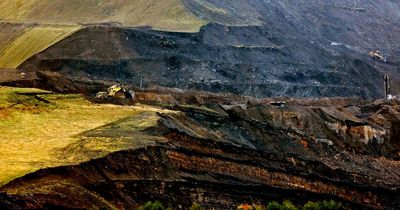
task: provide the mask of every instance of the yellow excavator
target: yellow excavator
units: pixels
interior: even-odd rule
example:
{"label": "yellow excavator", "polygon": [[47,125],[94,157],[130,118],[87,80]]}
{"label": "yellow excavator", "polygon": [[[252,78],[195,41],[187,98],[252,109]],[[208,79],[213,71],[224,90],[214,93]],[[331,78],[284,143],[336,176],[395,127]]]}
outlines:
{"label": "yellow excavator", "polygon": [[107,98],[109,97],[123,99],[130,98],[134,99],[135,97],[135,93],[133,90],[129,90],[126,88],[121,84],[117,84],[112,86],[107,89],[107,92],[98,92],[96,96],[96,98]]}

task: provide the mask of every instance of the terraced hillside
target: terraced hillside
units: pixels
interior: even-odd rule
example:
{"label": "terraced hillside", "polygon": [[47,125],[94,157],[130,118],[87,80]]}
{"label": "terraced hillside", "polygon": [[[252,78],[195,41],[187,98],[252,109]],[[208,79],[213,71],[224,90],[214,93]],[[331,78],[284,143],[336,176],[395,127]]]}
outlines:
{"label": "terraced hillside", "polygon": [[[77,2],[56,0],[52,1],[15,1],[8,0],[0,2],[0,16],[2,22],[12,22],[20,26],[1,26],[0,38],[7,41],[0,43],[1,67],[22,68],[33,70],[51,70],[60,72],[73,79],[85,75],[92,79],[100,79],[123,82],[138,85],[142,81],[147,85],[157,84],[163,86],[219,92],[230,92],[260,97],[280,95],[301,96],[360,96],[368,98],[382,97],[382,75],[387,74],[391,75],[394,94],[398,94],[400,65],[399,48],[400,16],[396,9],[400,7],[400,3],[387,0],[362,0],[352,3],[342,0],[328,1],[307,1],[274,2],[257,0],[243,1],[192,0],[156,1],[86,1],[83,5]],[[31,35],[23,33],[36,24],[51,24],[43,28],[58,27],[53,24],[78,24],[85,28],[75,32],[71,31],[48,42],[38,42],[40,46],[31,45],[22,39]],[[368,53],[372,50],[381,50],[387,57],[387,64],[369,58]],[[13,55],[23,55],[14,61]]]}
{"label": "terraced hillside", "polygon": [[[29,137],[14,137],[13,141],[1,141],[0,154],[10,154],[4,156],[9,170],[14,171],[13,166],[33,166],[42,169],[13,180],[0,188],[0,209],[135,209],[144,202],[157,200],[174,209],[188,209],[195,202],[209,209],[236,209],[242,203],[259,204],[288,199],[300,207],[310,200],[332,199],[343,204],[344,209],[397,209],[400,205],[400,145],[399,136],[400,102],[396,100],[370,102],[359,99],[317,99],[287,100],[285,106],[270,105],[271,99],[262,100],[237,97],[215,97],[217,94],[164,90],[158,93],[141,92],[137,99],[150,102],[149,98],[157,99],[162,109],[155,109],[158,113],[138,107],[123,107],[88,104],[80,107],[84,110],[68,110],[72,114],[67,123],[56,116],[62,116],[63,109],[37,115],[18,113],[17,118],[23,117],[39,121],[32,124],[44,138],[45,146]],[[78,134],[69,139],[65,137],[71,127],[76,127],[78,131],[89,127],[96,120],[107,120],[111,113],[132,115],[105,125]],[[69,96],[51,95],[46,97],[38,95],[41,99],[49,99],[52,103],[69,106],[64,109],[70,109],[81,103],[81,99]],[[47,138],[51,130],[58,127],[62,129],[56,135],[63,138]],[[40,118],[49,115],[47,127],[42,127]],[[37,154],[46,157],[53,153],[51,161],[38,159]],[[13,119],[0,122],[0,127],[14,123]],[[16,136],[12,130],[6,129],[6,136]],[[17,159],[12,154],[19,154],[22,159]],[[24,129],[19,126],[12,126],[20,130]],[[81,116],[86,111],[88,117]]]}
{"label": "terraced hillside", "polygon": [[[400,3],[387,0],[361,0],[350,3],[344,0],[324,1],[266,1],[256,0],[244,1],[184,0],[174,5],[154,7],[139,1],[128,1],[123,7],[115,6],[110,15],[100,21],[99,16],[106,1],[87,2],[93,9],[93,16],[87,17],[88,22],[101,22],[103,25],[89,25],[24,62],[19,68],[30,70],[50,70],[60,72],[71,79],[80,78],[98,79],[122,82],[137,85],[142,81],[144,85],[155,85],[220,92],[229,92],[260,97],[283,95],[306,97],[311,96],[359,96],[367,98],[377,98],[383,95],[382,78],[385,73],[391,75],[394,94],[398,94],[400,65],[399,49],[400,17],[396,9],[400,7]],[[30,19],[42,21],[40,8],[45,7],[43,2],[32,9],[31,17],[26,12],[14,18],[24,22]],[[75,22],[81,14],[86,20],[87,8],[72,10],[47,1],[40,1],[48,3],[48,8],[63,8],[69,15],[73,11],[77,12]],[[367,55],[372,50],[381,50],[387,57],[387,63],[374,60]],[[49,21],[66,23],[70,19],[60,16],[50,14]],[[173,25],[154,20],[162,14],[171,18]],[[116,18],[122,16],[145,24],[129,24],[123,20]],[[152,15],[148,22],[129,16],[140,13],[141,17]],[[126,28],[127,25],[132,26],[150,25],[150,27]],[[189,14],[190,18],[181,16],[175,14]],[[165,3],[164,1],[157,1],[154,6]],[[156,7],[163,10],[153,11]],[[183,27],[178,30],[176,26]]]}
{"label": "terraced hillside", "polygon": [[[262,204],[289,199],[298,207],[309,201],[333,200],[346,209],[400,209],[400,99],[386,100],[369,100],[383,96],[383,75],[390,74],[392,94],[400,94],[400,1],[388,0],[279,0],[47,0],[0,0],[0,209],[135,209],[145,202],[159,200],[163,205],[177,209],[187,209],[195,203],[210,209],[235,209],[243,203]],[[135,99],[95,98],[94,94],[116,83],[124,83],[135,91]],[[381,50],[387,57],[387,62],[377,61],[367,55],[371,50]],[[295,97],[319,97],[310,99]]]}

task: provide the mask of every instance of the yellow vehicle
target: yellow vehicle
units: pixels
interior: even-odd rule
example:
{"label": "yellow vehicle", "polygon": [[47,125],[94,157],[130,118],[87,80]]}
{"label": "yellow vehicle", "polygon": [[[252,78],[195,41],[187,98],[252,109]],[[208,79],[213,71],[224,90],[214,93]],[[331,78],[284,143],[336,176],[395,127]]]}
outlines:
{"label": "yellow vehicle", "polygon": [[106,98],[110,97],[123,99],[130,98],[134,98],[135,96],[135,92],[132,90],[127,90],[124,86],[120,84],[117,84],[112,86],[107,89],[107,92],[101,92],[97,93],[96,98]]}
{"label": "yellow vehicle", "polygon": [[378,51],[371,51],[369,54],[369,56],[376,60],[383,61],[381,62],[386,62],[386,56],[384,56],[384,54],[377,50]]}
{"label": "yellow vehicle", "polygon": [[117,84],[118,85],[114,85],[109,88],[108,89],[108,96],[118,98],[126,98],[125,93],[126,92],[125,88],[121,85]]}

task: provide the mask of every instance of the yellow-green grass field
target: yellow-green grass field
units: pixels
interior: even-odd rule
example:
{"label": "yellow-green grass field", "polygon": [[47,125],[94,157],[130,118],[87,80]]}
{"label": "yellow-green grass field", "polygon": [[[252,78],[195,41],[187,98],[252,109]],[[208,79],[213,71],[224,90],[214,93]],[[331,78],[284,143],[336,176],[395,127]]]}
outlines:
{"label": "yellow-green grass field", "polygon": [[[136,145],[143,141],[139,132],[144,129],[156,125],[158,118],[155,112],[162,112],[162,110],[146,106],[133,106],[103,105],[93,104],[86,100],[82,96],[74,94],[63,95],[59,94],[48,94],[44,91],[36,89],[0,87],[0,186],[16,178],[43,168],[75,164],[105,155],[110,152],[121,150],[131,147],[136,140],[135,135],[139,136]],[[100,137],[93,135],[79,135],[86,132],[94,132],[98,129],[104,128],[120,121],[121,121],[115,129],[122,126],[127,128],[132,133],[131,138],[118,138],[118,132],[112,138]],[[87,151],[102,151],[92,155]],[[112,127],[108,132],[114,131]],[[24,94],[31,93],[31,95],[20,95]]]}
{"label": "yellow-green grass field", "polygon": [[0,23],[0,52],[9,44],[11,43],[18,37],[24,33],[27,27],[27,26],[20,25],[14,24]]}
{"label": "yellow-green grass field", "polygon": [[211,13],[215,13],[221,15],[228,15],[229,13],[225,10],[221,8],[216,7],[215,5],[206,1],[202,0],[195,0],[193,1],[200,5],[205,9],[211,12]]}
{"label": "yellow-green grass field", "polygon": [[[28,29],[20,35],[16,32],[17,37],[11,42],[2,47],[0,43],[0,48],[4,48],[0,52],[0,68],[16,68],[25,61],[34,55],[46,49],[56,43],[67,37],[81,28],[81,26],[76,25],[60,26],[39,26]],[[8,36],[10,40],[10,36]]]}
{"label": "yellow-green grass field", "polygon": [[84,3],[80,0],[2,0],[0,3],[0,19],[9,22],[29,23],[52,24],[70,24],[93,23],[117,22],[126,27],[149,26],[161,30],[172,31],[193,32],[198,31],[205,22],[196,17],[189,12],[181,0],[89,0],[85,0]]}
{"label": "yellow-green grass field", "polygon": [[157,30],[183,32],[198,32],[206,22],[198,18],[189,12],[181,0],[85,0],[84,4],[81,0],[2,0],[0,3],[0,68],[16,68],[35,54],[39,53],[84,27],[84,24],[109,23],[117,23],[124,27],[141,27],[148,26]]}

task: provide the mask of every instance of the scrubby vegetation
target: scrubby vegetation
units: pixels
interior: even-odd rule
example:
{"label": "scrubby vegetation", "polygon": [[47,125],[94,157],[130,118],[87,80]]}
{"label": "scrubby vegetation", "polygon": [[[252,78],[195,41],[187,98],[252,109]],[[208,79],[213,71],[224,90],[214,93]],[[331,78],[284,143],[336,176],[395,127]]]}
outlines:
{"label": "scrubby vegetation", "polygon": [[340,208],[340,206],[339,204],[332,200],[329,201],[315,202],[310,201],[303,206],[302,209],[303,210],[336,210]]}
{"label": "scrubby vegetation", "polygon": [[137,209],[139,210],[165,210],[165,208],[160,202],[156,201],[154,202],[148,202],[142,206]]}
{"label": "scrubby vegetation", "polygon": [[316,202],[308,201],[303,207],[299,208],[294,205],[291,201],[286,200],[281,204],[275,201],[268,203],[267,208],[269,210],[299,210],[297,209],[306,210],[336,210],[341,208],[341,205],[333,200],[325,201],[327,200]]}
{"label": "scrubby vegetation", "polygon": [[[242,204],[236,209],[241,210],[260,210],[264,209],[271,210],[336,210],[341,209],[341,204],[336,202],[333,200],[325,201],[327,200],[315,202],[309,201],[300,208],[295,205],[289,200],[286,200],[281,203],[274,201],[269,202],[266,206],[260,205],[254,205]],[[148,202],[139,208],[139,210],[163,210],[165,209],[161,203],[157,201],[153,202]],[[194,202],[189,209],[192,210],[206,210],[206,208],[195,202]]]}
{"label": "scrubby vegetation", "polygon": [[299,208],[294,205],[291,201],[286,200],[280,204],[278,202],[274,201],[268,203],[267,208],[269,210],[299,210],[297,209],[306,210],[335,210],[340,209],[341,205],[338,203],[332,200],[326,201],[322,201],[316,202],[308,201],[303,207]]}
{"label": "scrubby vegetation", "polygon": [[298,208],[290,201],[286,200],[281,204],[277,203],[279,202],[274,201],[270,202],[267,206],[267,209],[272,210],[298,210]]}
{"label": "scrubby vegetation", "polygon": [[197,203],[193,203],[191,207],[190,206],[190,210],[205,210],[205,208],[201,206],[201,205]]}

